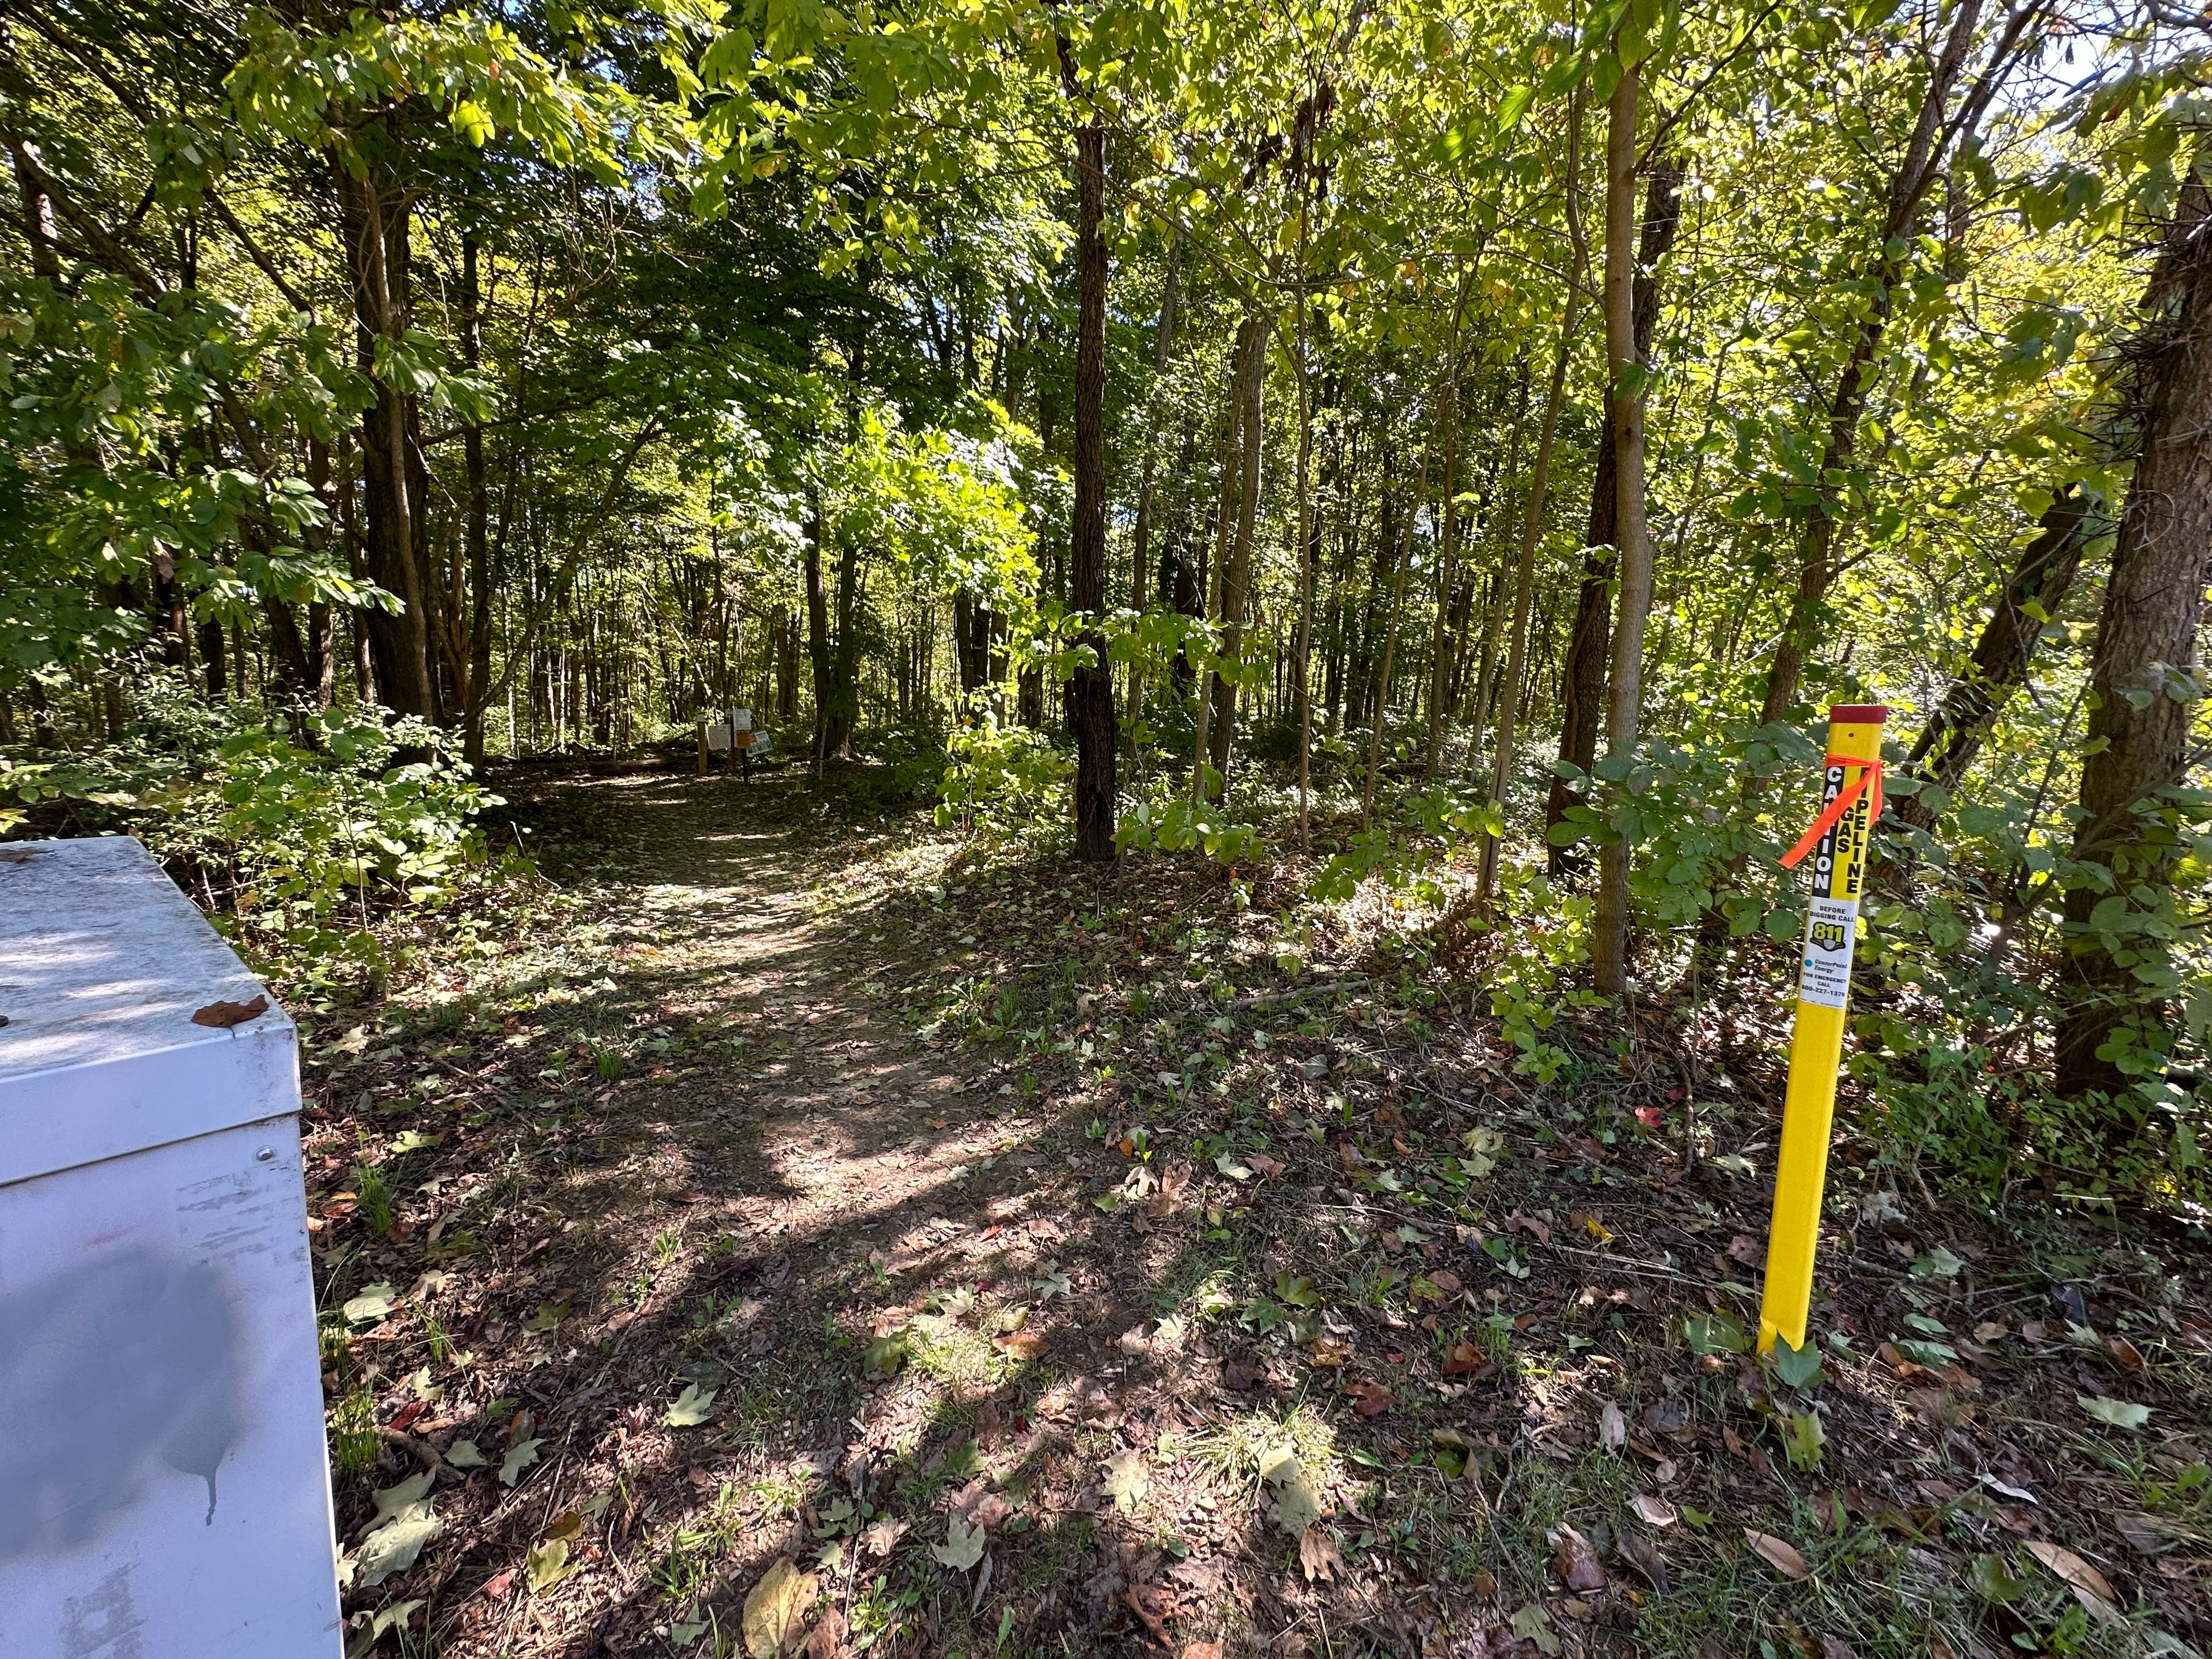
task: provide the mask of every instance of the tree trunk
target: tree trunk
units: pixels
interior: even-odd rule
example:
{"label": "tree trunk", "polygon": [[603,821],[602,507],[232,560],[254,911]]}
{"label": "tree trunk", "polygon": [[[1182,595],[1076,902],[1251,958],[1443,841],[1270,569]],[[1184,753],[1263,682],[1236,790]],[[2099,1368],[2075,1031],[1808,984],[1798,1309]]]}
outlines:
{"label": "tree trunk", "polygon": [[[1079,322],[1073,416],[1075,475],[1070,552],[1072,608],[1094,620],[1105,613],[1106,503],[1104,402],[1108,254],[1103,234],[1104,128],[1094,118],[1077,133]],[[1115,719],[1111,672],[1103,635],[1091,625],[1077,641],[1090,651],[1090,661],[1078,663],[1069,681],[1068,711],[1078,748],[1074,807],[1077,857],[1085,862],[1110,862],[1115,858],[1116,781]],[[1169,300],[1164,308],[1159,350],[1164,359],[1172,306],[1172,276]]]}
{"label": "tree trunk", "polygon": [[[1641,65],[1626,68],[1609,100],[1607,156],[1607,234],[1604,301],[1617,490],[1616,520],[1620,594],[1607,697],[1608,757],[1625,764],[1632,757],[1638,738],[1643,646],[1654,582],[1644,489],[1644,398],[1635,342],[1632,298],[1637,125]],[[1626,836],[1617,835],[1601,848],[1599,893],[1593,935],[1593,978],[1598,991],[1612,996],[1627,990],[1630,848]]]}
{"label": "tree trunk", "polygon": [[[1146,430],[1135,518],[1133,530],[1132,608],[1140,611],[1149,609],[1150,552],[1152,530],[1156,465],[1163,398],[1163,385],[1170,358],[1176,304],[1182,239],[1178,228],[1169,253],[1155,344],[1154,381],[1148,405]],[[1133,724],[1142,712],[1143,675],[1133,659],[1130,666],[1127,705],[1129,720]]]}
{"label": "tree trunk", "polygon": [[[471,421],[462,428],[465,488],[464,539],[469,586],[470,618],[461,663],[464,677],[458,700],[464,722],[464,757],[471,766],[481,768],[483,760],[485,717],[492,690],[490,670],[492,612],[489,544],[489,500],[482,426]],[[460,340],[463,365],[472,375],[481,366],[482,330],[477,242],[473,235],[464,235],[461,245]]]}
{"label": "tree trunk", "polygon": [[[2039,534],[2021,550],[2014,569],[1998,594],[1969,664],[1952,684],[1911,750],[1905,767],[1926,786],[1954,792],[2014,690],[2023,683],[2045,623],[2056,614],[2078,569],[2082,553],[2100,523],[2092,503],[2077,486],[2069,485],[2042,516]],[[1939,817],[1923,793],[1895,797],[1895,817],[1907,824],[1927,830]]]}
{"label": "tree trunk", "polygon": [[807,646],[814,704],[814,733],[811,756],[818,773],[828,752],[824,744],[830,697],[831,669],[827,601],[822,563],[823,516],[818,498],[814,501],[806,528],[804,562],[807,617]]}
{"label": "tree trunk", "polygon": [[410,323],[411,310],[410,204],[406,192],[376,171],[359,181],[342,167],[335,171],[356,315],[357,349],[362,369],[373,378],[374,398],[362,411],[361,430],[366,510],[363,548],[368,575],[401,601],[397,615],[370,607],[359,613],[367,629],[380,701],[400,712],[432,719],[436,712],[430,672],[428,592],[419,554],[425,491],[418,486],[419,453],[409,441],[416,427],[415,399],[374,374],[377,341],[398,342]]}
{"label": "tree trunk", "polygon": [[2090,713],[2073,858],[2110,872],[2110,885],[2073,885],[2064,905],[2074,973],[2057,1039],[2057,1083],[2063,1092],[2122,1091],[2129,1082],[2114,1048],[2159,1042],[2156,1030],[2133,1034],[2124,1027],[2158,1027],[2167,1017],[2165,989],[2136,975],[2140,967],[2154,980],[2165,955],[2156,940],[2139,945],[2097,913],[2115,895],[2124,910],[2140,908],[2128,896],[2145,888],[2163,895],[2185,844],[2154,798],[2184,781],[2197,701],[2197,637],[2212,550],[2212,191],[2195,182],[2185,188],[2146,296],[2149,321],[2136,347],[2136,393],[2143,442],[2118,532],[2091,665]]}
{"label": "tree trunk", "polygon": [[[1240,661],[1248,608],[1263,433],[1262,401],[1266,369],[1267,326],[1260,315],[1249,313],[1241,323],[1237,341],[1239,410],[1236,424],[1239,438],[1237,453],[1237,481],[1232,533],[1227,538],[1228,556],[1219,589],[1224,654],[1232,661]],[[1212,713],[1209,735],[1212,765],[1225,791],[1237,722],[1238,686],[1217,674],[1212,680]]]}
{"label": "tree trunk", "polygon": [[[1582,308],[1588,261],[1579,204],[1582,119],[1579,100],[1571,112],[1565,167],[1568,221],[1573,248],[1567,294],[1532,468],[1513,584],[1512,621],[1489,793],[1492,803],[1502,816],[1507,803],[1518,710],[1525,668],[1535,556],[1541,540],[1547,507],[1550,465]],[[1479,867],[1477,903],[1486,907],[1493,892],[1500,846],[1500,836],[1492,833],[1484,837]],[[1632,140],[1633,103],[1626,118]],[[1527,374],[1522,374],[1524,404]]]}
{"label": "tree trunk", "polygon": [[[1605,394],[1605,433],[1595,470],[1583,576],[1561,678],[1561,730],[1558,757],[1587,775],[1594,761],[1603,715],[1610,646],[1617,477],[1610,389]],[[1659,266],[1671,248],[1680,226],[1682,165],[1678,158],[1662,155],[1651,161],[1632,300],[1638,361],[1649,366],[1661,307]],[[1566,779],[1553,776],[1545,813],[1547,831],[1566,820],[1567,808],[1583,803],[1583,791]],[[1587,863],[1578,847],[1550,846],[1547,862],[1554,878],[1577,874]]]}
{"label": "tree trunk", "polygon": [[1419,518],[1425,502],[1431,459],[1429,450],[1425,448],[1415,484],[1406,504],[1404,529],[1395,561],[1386,629],[1376,686],[1368,765],[1362,807],[1363,823],[1370,823],[1381,762],[1383,736],[1405,583]]}

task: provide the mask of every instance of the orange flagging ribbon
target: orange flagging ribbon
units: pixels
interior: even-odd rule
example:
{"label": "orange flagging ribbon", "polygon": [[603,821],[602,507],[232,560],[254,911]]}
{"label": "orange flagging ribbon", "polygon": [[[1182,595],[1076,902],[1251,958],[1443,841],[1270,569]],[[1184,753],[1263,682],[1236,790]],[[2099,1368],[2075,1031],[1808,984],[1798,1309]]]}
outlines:
{"label": "orange flagging ribbon", "polygon": [[1881,762],[1828,755],[1823,767],[1863,768],[1857,778],[1844,785],[1800,840],[1779,861],[1782,868],[1793,869],[1814,849],[1826,834],[1855,804],[1862,795],[1871,791],[1869,823],[1880,820],[1882,811]]}

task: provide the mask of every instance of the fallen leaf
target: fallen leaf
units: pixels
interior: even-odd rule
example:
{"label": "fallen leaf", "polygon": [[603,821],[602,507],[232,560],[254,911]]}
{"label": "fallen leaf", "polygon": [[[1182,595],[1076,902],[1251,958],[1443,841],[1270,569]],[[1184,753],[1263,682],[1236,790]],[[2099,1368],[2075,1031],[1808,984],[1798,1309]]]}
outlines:
{"label": "fallen leaf", "polygon": [[2136,1512],[2123,1512],[2112,1516],[2115,1528],[2132,1548],[2147,1556],[2155,1556],[2174,1548],[2176,1539],[2166,1530],[2166,1523],[2153,1516]]}
{"label": "fallen leaf", "polygon": [[1608,1581],[1590,1543],[1573,1527],[1563,1524],[1552,1534],[1551,1540],[1554,1546],[1553,1570],[1567,1588],[1580,1594],[1594,1593],[1604,1588]]}
{"label": "fallen leaf", "polygon": [[191,1017],[191,1022],[196,1025],[217,1029],[230,1029],[256,1018],[267,1012],[270,1006],[266,994],[257,994],[250,1002],[214,1001],[195,1011]]}
{"label": "fallen leaf", "polygon": [[1616,1453],[1626,1448],[1627,1436],[1627,1426],[1625,1415],[1617,1403],[1608,1401],[1602,1405],[1599,1415],[1599,1445],[1607,1452]]}
{"label": "fallen leaf", "polygon": [[532,1548],[526,1557],[526,1567],[530,1587],[533,1592],[541,1594],[551,1589],[574,1571],[569,1559],[569,1545],[566,1540],[556,1539]]}
{"label": "fallen leaf", "polygon": [[1180,1652],[1179,1659],[1223,1659],[1223,1649],[1218,1642],[1194,1642],[1184,1644]]}
{"label": "fallen leaf", "polygon": [[501,1483],[509,1487],[515,1486],[525,1470],[539,1462],[538,1448],[544,1443],[542,1438],[532,1437],[519,1441],[509,1448],[502,1462],[499,1475]]}
{"label": "fallen leaf", "polygon": [[1105,1495],[1113,1498],[1118,1510],[1125,1513],[1133,1510],[1147,1488],[1149,1479],[1141,1454],[1133,1449],[1124,1449],[1108,1461],[1102,1490]]}
{"label": "fallen leaf", "polygon": [[833,1605],[824,1613],[810,1635],[805,1650],[807,1659],[839,1659],[846,1651],[847,1621],[842,1610]]}
{"label": "fallen leaf", "polygon": [[1784,1576],[1794,1580],[1804,1580],[1811,1576],[1811,1568],[1802,1554],[1793,1545],[1780,1538],[1747,1528],[1743,1534],[1754,1551]]}
{"label": "fallen leaf", "polygon": [[395,1286],[388,1283],[380,1283],[368,1287],[343,1304],[341,1310],[343,1317],[350,1323],[358,1325],[377,1322],[388,1316],[398,1304],[398,1297]]}
{"label": "fallen leaf", "polygon": [[940,1563],[958,1571],[968,1571],[984,1558],[987,1538],[982,1528],[971,1526],[956,1516],[949,1521],[945,1541],[930,1546],[932,1556]]}
{"label": "fallen leaf", "polygon": [[1354,1396],[1356,1413],[1364,1417],[1373,1417],[1388,1411],[1395,1401],[1390,1389],[1377,1381],[1364,1379],[1348,1386],[1347,1392]]}
{"label": "fallen leaf", "polygon": [[376,1514],[353,1559],[354,1582],[361,1588],[373,1588],[414,1565],[422,1547],[441,1530],[429,1494],[434,1474],[426,1469],[391,1488],[375,1492]]}
{"label": "fallen leaf", "polygon": [[717,1389],[701,1390],[696,1382],[686,1386],[676,1401],[664,1412],[660,1419],[664,1425],[675,1427],[699,1426],[711,1419]]}
{"label": "fallen leaf", "polygon": [[1343,1570],[1344,1565],[1337,1547],[1325,1528],[1310,1527],[1299,1535],[1298,1547],[1301,1566],[1307,1582],[1331,1582]]}
{"label": "fallen leaf", "polygon": [[472,1439],[459,1439],[453,1442],[444,1454],[447,1462],[455,1468],[471,1468],[486,1467],[487,1461]]}
{"label": "fallen leaf", "polygon": [[1638,1517],[1648,1524],[1662,1528],[1676,1524],[1679,1516],[1674,1506],[1662,1498],[1655,1495],[1637,1492],[1631,1497],[1630,1508]]}
{"label": "fallen leaf", "polygon": [[2055,1543],[2040,1540],[2029,1540],[2026,1547],[2038,1562],[2069,1585],[2087,1611],[2106,1624],[2124,1629],[2128,1622],[2118,1606],[2112,1587],[2099,1570],[2079,1555]]}
{"label": "fallen leaf", "polygon": [[779,1559],[763,1577],[746,1598],[742,1613],[742,1632],[747,1653],[756,1659],[774,1659],[789,1645],[795,1647],[805,1631],[805,1616],[817,1597],[817,1579],[813,1575],[799,1573],[788,1559]]}
{"label": "fallen leaf", "polygon": [[1293,1449],[1285,1446],[1273,1449],[1261,1459],[1261,1479],[1272,1490],[1273,1497],[1268,1517],[1285,1532],[1294,1536],[1303,1534],[1323,1513],[1322,1499]]}
{"label": "fallen leaf", "polygon": [[2139,1430],[2144,1426],[2150,1414],[2149,1407],[2100,1395],[2076,1394],[2077,1403],[2091,1416],[2112,1426],[2130,1431]]}
{"label": "fallen leaf", "polygon": [[1514,1613],[1510,1623],[1516,1638],[1534,1643],[1547,1659],[1553,1659],[1562,1652],[1562,1643],[1552,1627],[1550,1615],[1540,1603],[1530,1603]]}
{"label": "fallen leaf", "polygon": [[508,1594],[519,1576],[518,1569],[508,1568],[488,1580],[481,1586],[478,1593],[493,1601],[501,1600]]}
{"label": "fallen leaf", "polygon": [[860,1534],[860,1541],[872,1555],[879,1559],[888,1556],[899,1540],[909,1528],[910,1522],[885,1516],[871,1523]]}
{"label": "fallen leaf", "polygon": [[1738,1234],[1732,1237],[1726,1250],[1729,1258],[1746,1267],[1758,1267],[1763,1260],[1764,1252],[1759,1240],[1750,1235]]}
{"label": "fallen leaf", "polygon": [[995,1341],[994,1346],[1010,1356],[1023,1361],[1032,1361],[1039,1358],[1048,1347],[1048,1339],[1039,1331],[1024,1328]]}
{"label": "fallen leaf", "polygon": [[1658,1593],[1665,1594],[1668,1587],[1668,1576],[1664,1560],[1655,1544],[1638,1532],[1622,1531],[1617,1540],[1620,1554],[1638,1571]]}

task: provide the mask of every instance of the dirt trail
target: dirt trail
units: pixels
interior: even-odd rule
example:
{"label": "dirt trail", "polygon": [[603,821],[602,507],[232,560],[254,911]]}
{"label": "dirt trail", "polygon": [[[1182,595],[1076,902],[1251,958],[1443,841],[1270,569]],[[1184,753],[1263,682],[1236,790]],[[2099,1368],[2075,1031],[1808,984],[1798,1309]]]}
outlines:
{"label": "dirt trail", "polygon": [[[2137,1620],[2212,1635],[2184,1539],[2200,1537],[2203,1389],[2212,1334],[2191,1311],[2197,1261],[2047,1225],[2003,1237],[1965,1212],[1838,1206],[1826,1242],[1829,1346],[1809,1379],[1766,1372],[1743,1353],[1765,1188],[1741,1155],[1682,1161],[1666,1082],[1614,1070],[1587,1031],[1579,1083],[1532,1083],[1458,971],[1317,929],[1310,971],[1281,961],[1296,878],[1254,890],[1172,860],[1085,872],[1048,860],[963,869],[915,818],[887,827],[859,772],[825,797],[795,776],[754,786],[645,773],[556,779],[526,805],[556,883],[535,925],[500,915],[483,969],[454,960],[362,1027],[310,1015],[311,1176],[327,1322],[349,1311],[329,1378],[343,1534],[358,1564],[426,1473],[436,1532],[397,1569],[356,1572],[357,1642],[386,1613],[406,1659],[559,1659],[783,1651],[927,1659],[1121,1654],[1481,1659],[1805,1650],[1904,1656],[1934,1622],[1960,1652],[2106,1615],[2033,1561],[2090,1559]],[[1755,1090],[1698,1107],[1711,1148],[1757,1148],[1771,1127]],[[2157,1462],[2122,1479],[2128,1430],[2084,1441],[2099,1396],[2148,1407]],[[2035,1589],[1999,1613],[1972,1592],[1974,1563],[2008,1549]]]}

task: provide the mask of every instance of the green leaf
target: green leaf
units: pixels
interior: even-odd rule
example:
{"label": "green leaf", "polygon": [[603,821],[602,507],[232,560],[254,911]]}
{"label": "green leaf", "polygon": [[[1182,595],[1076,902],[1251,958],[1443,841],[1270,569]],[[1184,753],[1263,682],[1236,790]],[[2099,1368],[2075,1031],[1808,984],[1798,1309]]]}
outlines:
{"label": "green leaf", "polygon": [[1534,103],[1536,89],[1533,84],[1515,86],[1508,90],[1500,102],[1497,122],[1497,131],[1500,137],[1516,128]]}
{"label": "green leaf", "polygon": [[1769,1361],[1776,1376],[1787,1386],[1802,1392],[1817,1386],[1822,1376],[1820,1352],[1816,1344],[1809,1342],[1802,1348],[1792,1347],[1786,1340],[1778,1337]]}
{"label": "green leaf", "polygon": [[540,1461],[538,1449],[543,1443],[542,1437],[530,1437],[517,1443],[510,1448],[502,1462],[499,1474],[501,1484],[511,1488],[516,1485],[526,1470]]}
{"label": "green leaf", "polygon": [[2077,1403],[2091,1416],[2112,1426],[2129,1431],[2137,1431],[2144,1427],[2150,1414],[2150,1408],[2143,1405],[2100,1395],[2076,1394]]}
{"label": "green leaf", "polygon": [[1701,1356],[1748,1352],[1753,1345],[1752,1338],[1742,1322],[1724,1311],[1686,1318],[1682,1328],[1685,1339],[1694,1352]]}
{"label": "green leaf", "polygon": [[541,1594],[557,1584],[574,1570],[569,1559],[569,1547],[566,1539],[556,1539],[532,1548],[525,1558],[527,1580],[532,1591]]}
{"label": "green leaf", "polygon": [[1147,1489],[1149,1480],[1141,1453],[1133,1449],[1124,1449],[1108,1461],[1102,1492],[1114,1500],[1117,1510],[1124,1513],[1131,1511]]}
{"label": "green leaf", "polygon": [[342,1310],[343,1316],[349,1322],[358,1325],[375,1323],[388,1316],[398,1304],[398,1293],[390,1283],[380,1283],[367,1288],[344,1304]]}
{"label": "green leaf", "polygon": [[663,1413],[661,1421],[667,1425],[676,1427],[698,1426],[711,1419],[717,1391],[711,1389],[702,1391],[696,1383],[687,1384],[675,1402]]}
{"label": "green leaf", "polygon": [[975,1567],[983,1559],[986,1545],[984,1530],[956,1516],[950,1520],[945,1541],[930,1546],[931,1555],[942,1565],[963,1572]]}
{"label": "green leaf", "polygon": [[1817,1412],[1785,1413],[1782,1413],[1784,1449],[1790,1467],[1803,1473],[1817,1469],[1821,1463],[1825,1442],[1825,1430]]}

